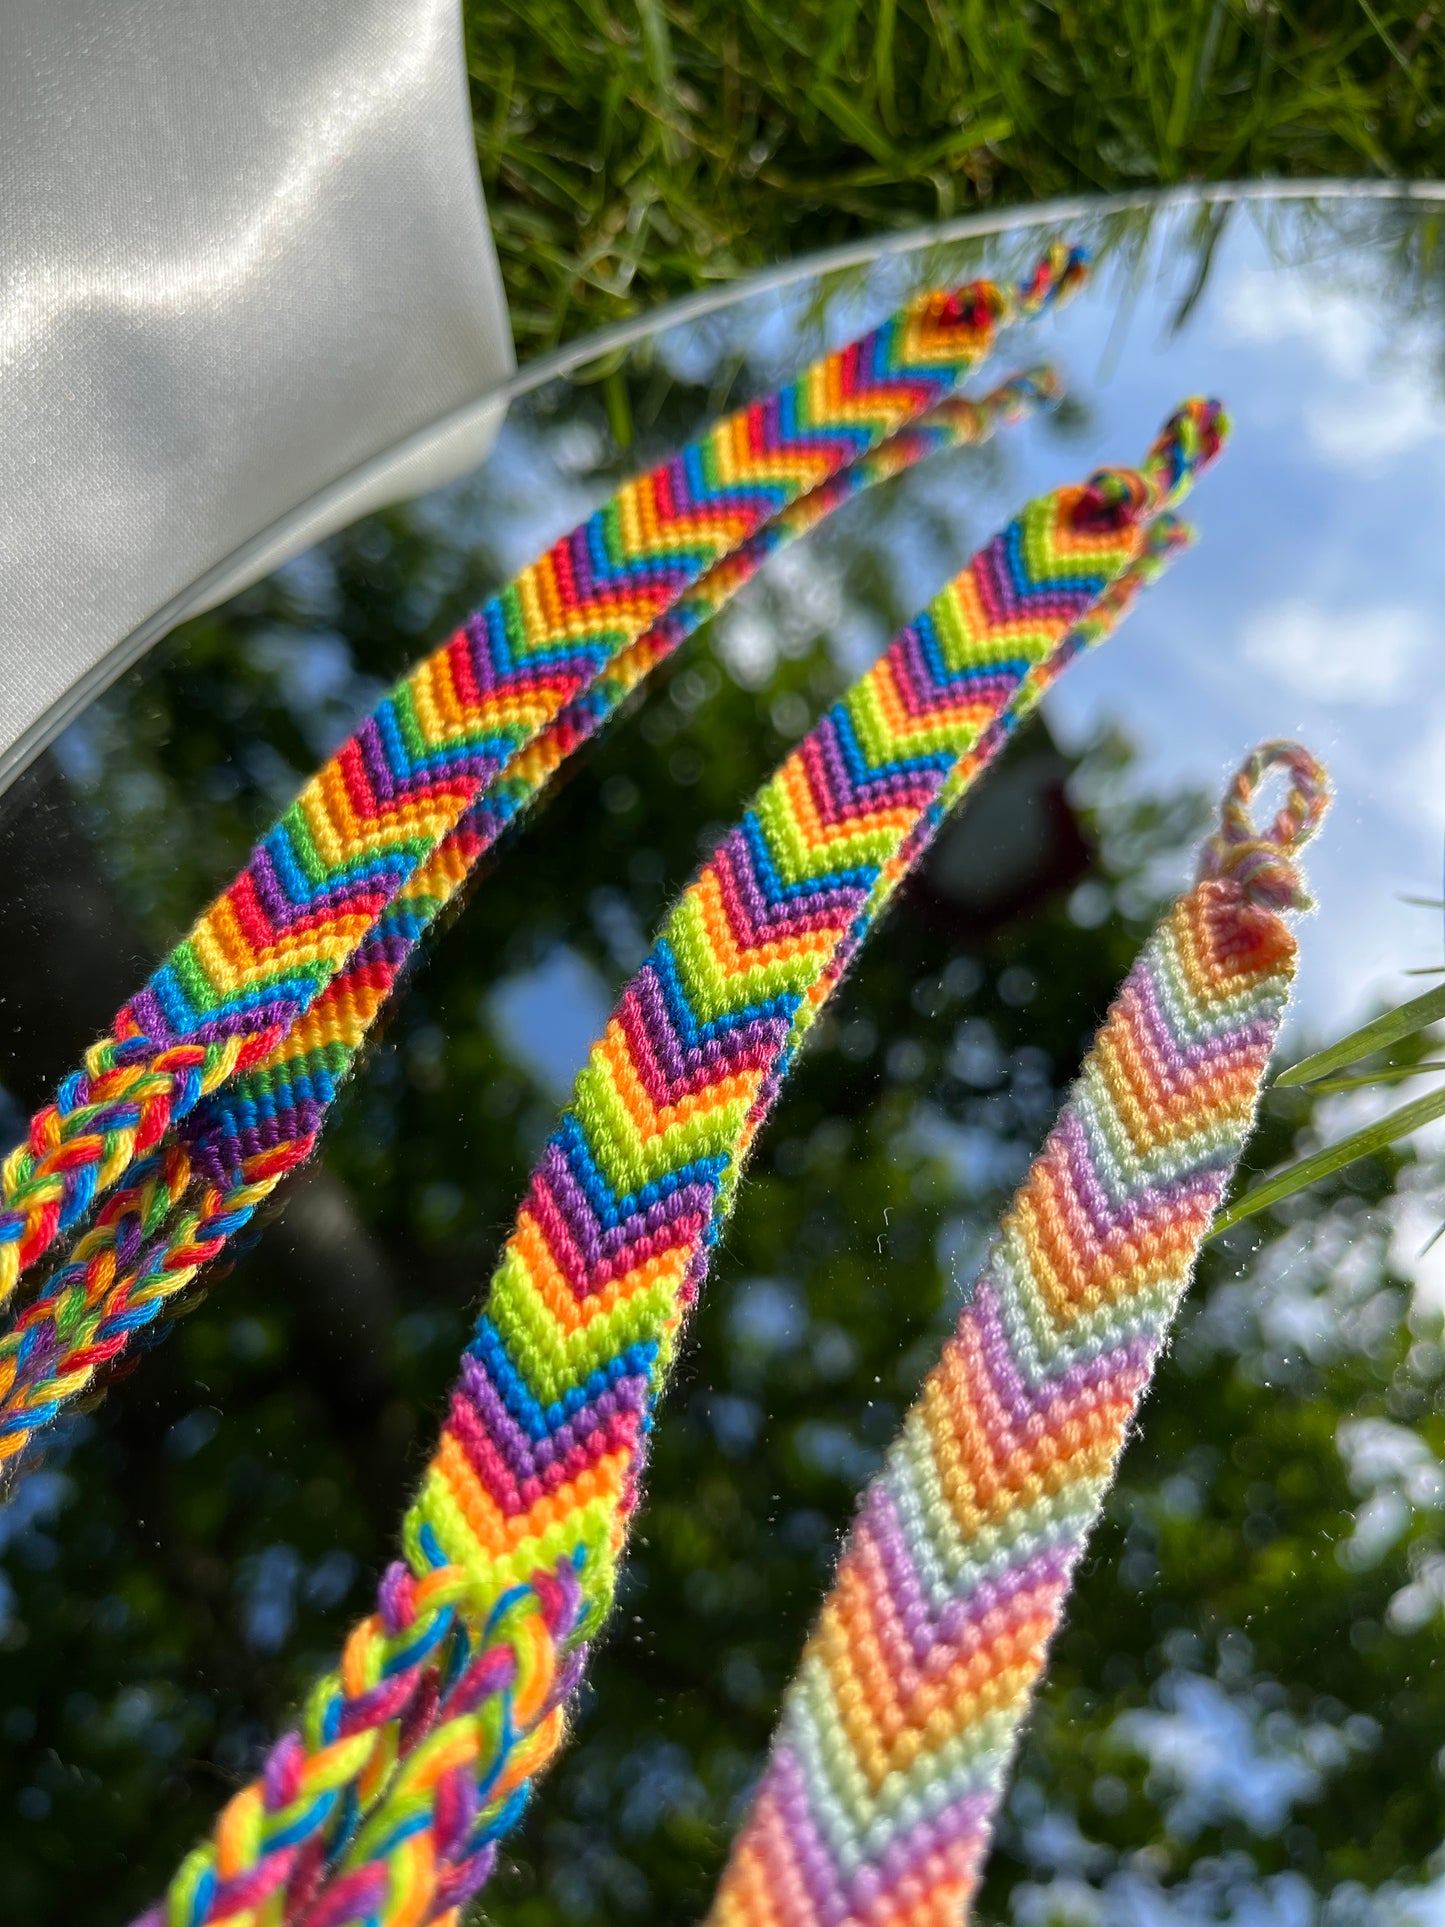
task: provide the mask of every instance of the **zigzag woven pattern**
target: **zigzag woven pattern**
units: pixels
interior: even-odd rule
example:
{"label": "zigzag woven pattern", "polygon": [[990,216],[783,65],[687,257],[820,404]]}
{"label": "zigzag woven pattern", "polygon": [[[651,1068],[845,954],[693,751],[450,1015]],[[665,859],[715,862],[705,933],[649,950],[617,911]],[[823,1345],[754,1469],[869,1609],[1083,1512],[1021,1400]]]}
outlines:
{"label": "zigzag woven pattern", "polygon": [[1219,411],[1192,403],[1169,426],[1141,474],[1107,475],[1036,502],[993,541],[793,752],[682,897],[579,1077],[573,1101],[546,1148],[490,1286],[437,1449],[403,1527],[405,1558],[386,1575],[376,1612],[352,1631],[340,1667],[316,1686],[302,1725],[274,1748],[262,1777],[233,1800],[147,1922],[164,1927],[451,1923],[485,1879],[536,1775],[560,1745],[567,1697],[609,1604],[656,1396],[738,1182],[743,1159],[807,1031],[852,955],[953,801],[1064,659],[1108,630],[1177,537],[1161,511],[1219,446]]}
{"label": "zigzag woven pattern", "polygon": [[1079,276],[1079,258],[1057,248],[1018,297],[989,283],[926,296],[768,400],[724,419],[699,442],[634,482],[530,567],[395,689],[305,789],[222,894],[41,1112],[0,1173],[0,1301],[43,1254],[205,1095],[264,1060],[360,944],[389,905],[517,756],[588,690],[609,663],[674,608],[705,575],[797,500],[935,405],[991,346],[999,321],[1036,310]]}
{"label": "zigzag woven pattern", "polygon": [[928,414],[790,506],[712,570],[522,751],[395,895],[343,966],[261,1062],[203,1098],[103,1202],[93,1222],[0,1341],[0,1464],[16,1462],[36,1433],[85,1392],[248,1222],[286,1173],[311,1154],[331,1104],[396,980],[437,916],[462,887],[482,853],[537,797],[560,763],[607,719],[634,688],[773,553],[823,521],[841,502],[943,448],[978,442],[1056,393],[1047,370],[1011,378],[979,402],[949,396]]}
{"label": "zigzag woven pattern", "polygon": [[[1295,969],[1296,942],[1257,879],[1259,845],[1236,837],[1156,931],[1129,975],[1053,1131],[1004,1220],[1000,1238],[862,1507],[787,1700],[766,1771],[708,1917],[713,1927],[959,1927],[974,1893],[1012,1751],[1078,1561],[1205,1233],[1246,1140]],[[1250,793],[1267,767],[1289,762],[1301,809],[1269,847],[1276,879],[1293,869],[1293,851],[1318,824],[1326,798],[1322,771],[1294,746],[1271,745],[1253,768]]]}

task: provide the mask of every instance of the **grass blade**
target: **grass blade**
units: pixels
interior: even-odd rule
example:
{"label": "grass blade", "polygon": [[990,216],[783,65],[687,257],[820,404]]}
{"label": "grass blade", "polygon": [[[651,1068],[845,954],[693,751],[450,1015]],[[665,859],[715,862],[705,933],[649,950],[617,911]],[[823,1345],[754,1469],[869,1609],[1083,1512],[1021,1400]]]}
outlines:
{"label": "grass blade", "polygon": [[1391,1143],[1445,1114],[1445,1085],[1326,1148],[1290,1165],[1255,1187],[1217,1215],[1209,1235],[1211,1240],[1235,1224],[1288,1197],[1360,1159],[1388,1147]]}
{"label": "grass blade", "polygon": [[1282,1072],[1275,1080],[1276,1087],[1290,1087],[1310,1083],[1331,1072],[1344,1068],[1445,1018],[1445,986],[1441,986],[1396,1008],[1328,1047]]}
{"label": "grass blade", "polygon": [[1402,1081],[1427,1072],[1445,1070],[1445,1060],[1425,1060],[1414,1064],[1386,1066],[1379,1071],[1329,1079],[1315,1086],[1317,1096]]}

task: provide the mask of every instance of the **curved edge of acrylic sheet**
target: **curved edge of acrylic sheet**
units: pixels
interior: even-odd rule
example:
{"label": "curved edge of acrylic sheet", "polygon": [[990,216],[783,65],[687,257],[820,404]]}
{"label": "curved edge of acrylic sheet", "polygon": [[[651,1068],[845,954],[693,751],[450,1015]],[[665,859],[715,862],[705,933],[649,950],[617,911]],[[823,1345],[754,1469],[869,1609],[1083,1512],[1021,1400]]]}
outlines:
{"label": "curved edge of acrylic sheet", "polygon": [[[1184,184],[1108,195],[1077,195],[964,215],[917,229],[877,234],[787,261],[735,283],[705,288],[666,304],[665,312],[648,311],[563,345],[514,372],[498,268],[482,210],[482,272],[500,318],[488,345],[499,359],[487,378],[425,419],[382,441],[245,539],[115,642],[27,727],[7,723],[7,674],[17,674],[22,645],[0,646],[0,792],[89,702],[180,620],[227,598],[313,543],[379,505],[437,486],[484,459],[509,401],[667,327],[678,326],[805,280],[956,242],[981,239],[1016,230],[1035,231],[1133,212],[1156,214],[1268,202],[1397,201],[1407,206],[1445,202],[1445,181],[1274,180]],[[0,372],[8,372],[5,310],[0,307]],[[16,9],[37,13],[44,0],[15,0]],[[0,121],[0,161],[10,162]],[[96,0],[72,0],[72,12]],[[0,67],[0,103],[6,75]],[[458,66],[459,93],[466,79]]]}
{"label": "curved edge of acrylic sheet", "polygon": [[7,188],[0,266],[0,492],[7,527],[0,572],[7,635],[0,643],[0,791],[93,698],[178,620],[221,601],[359,515],[462,474],[488,452],[505,404],[471,408],[515,367],[509,320],[478,176],[458,0],[259,0],[240,10],[207,0],[139,0],[119,12],[103,0],[12,0],[0,31],[0,176]]}

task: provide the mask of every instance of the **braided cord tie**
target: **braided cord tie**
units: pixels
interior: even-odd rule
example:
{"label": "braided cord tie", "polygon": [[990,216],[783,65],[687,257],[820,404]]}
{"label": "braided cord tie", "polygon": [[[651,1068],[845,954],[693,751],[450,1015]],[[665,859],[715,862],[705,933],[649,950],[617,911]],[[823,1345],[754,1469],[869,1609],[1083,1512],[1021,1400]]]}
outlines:
{"label": "braided cord tie", "polygon": [[[1295,860],[1295,852],[1316,832],[1330,800],[1326,774],[1308,751],[1291,742],[1273,741],[1260,745],[1239,769],[1223,802],[1220,827],[1201,853],[1200,878],[1235,877],[1254,899],[1280,911],[1306,912],[1313,907]],[[1274,771],[1288,771],[1289,781],[1285,798],[1269,830],[1260,832],[1253,823],[1251,809],[1262,783]]]}
{"label": "braided cord tie", "polygon": [[[697,443],[621,489],[610,502],[528,568],[395,689],[308,785],[253,853],[246,867],[122,1011],[0,1169],[0,1299],[201,1096],[265,1057],[351,957],[390,903],[529,744],[592,686],[611,661],[675,609],[709,572],[794,503],[936,405],[991,348],[999,325],[1037,311],[1079,280],[1079,254],[1056,245],[1020,295],[985,281],[921,297],[871,334],[821,361],[776,395],[723,419]],[[177,1044],[199,1051],[176,1061]]]}
{"label": "braided cord tie", "polygon": [[815,527],[843,501],[943,448],[981,442],[1058,392],[1049,370],[1014,376],[978,402],[955,396],[789,507],[714,569],[527,747],[400,890],[337,974],[260,1062],[196,1104],[159,1150],[139,1160],[0,1342],[0,1465],[16,1465],[37,1433],[90,1388],[241,1230],[286,1174],[311,1154],[337,1092],[398,977],[437,916],[463,886],[482,853],[539,795],[558,765],[609,718],[634,687],[773,553]]}
{"label": "braided cord tie", "polygon": [[[1105,633],[1177,541],[1160,511],[1189,485],[1191,465],[1168,491],[1144,488],[1139,516],[1102,529],[1077,525],[1089,491],[1072,486],[1034,503],[990,543],[793,751],[679,901],[593,1052],[536,1170],[467,1351],[438,1446],[403,1525],[404,1562],[389,1569],[376,1612],[353,1629],[339,1667],[315,1687],[300,1727],[274,1747],[261,1778],[232,1799],[211,1837],[190,1856],[145,1927],[415,1927],[447,1920],[484,1882],[535,1778],[560,1746],[567,1698],[610,1603],[656,1398],[736,1190],[744,1157],[809,1029],[854,952],[964,786],[1006,738],[1010,713],[1034,701],[1055,657]],[[1204,404],[1191,404],[1164,432],[1171,443]]]}
{"label": "braided cord tie", "polygon": [[[1328,804],[1327,777],[1297,745],[1268,744],[1246,763],[1224,805],[1221,834],[1207,847],[1203,879],[1176,904],[1137,959],[941,1355],[863,1501],[832,1588],[787,1696],[766,1769],[707,1918],[719,1927],[958,1927],[972,1902],[1013,1751],[1077,1565],[1202,1242],[1247,1138],[1295,970],[1296,942],[1278,911],[1304,902],[1295,856]],[[1271,831],[1255,834],[1245,810],[1264,770],[1289,767],[1291,795]]]}

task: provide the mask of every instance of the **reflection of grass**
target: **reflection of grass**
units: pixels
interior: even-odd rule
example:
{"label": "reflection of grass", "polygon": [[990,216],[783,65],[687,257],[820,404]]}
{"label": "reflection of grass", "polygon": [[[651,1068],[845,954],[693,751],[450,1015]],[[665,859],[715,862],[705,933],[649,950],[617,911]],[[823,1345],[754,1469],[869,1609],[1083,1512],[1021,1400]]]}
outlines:
{"label": "reflection of grass", "polygon": [[998,7],[967,0],[584,0],[464,0],[479,150],[519,344],[525,353],[677,292],[859,233],[950,216],[986,202],[1268,174],[1425,176],[1445,172],[1439,101],[1445,49],[1437,6],[1397,0],[1061,0]]}

